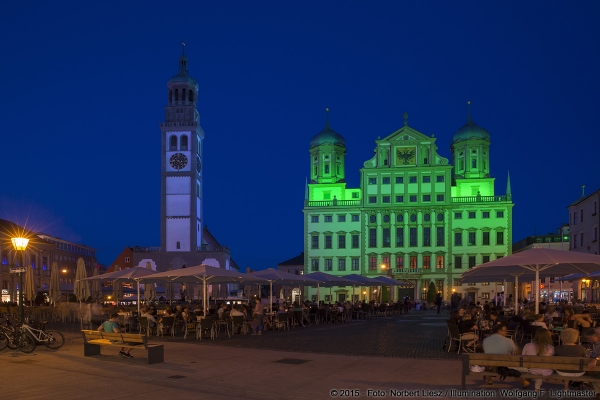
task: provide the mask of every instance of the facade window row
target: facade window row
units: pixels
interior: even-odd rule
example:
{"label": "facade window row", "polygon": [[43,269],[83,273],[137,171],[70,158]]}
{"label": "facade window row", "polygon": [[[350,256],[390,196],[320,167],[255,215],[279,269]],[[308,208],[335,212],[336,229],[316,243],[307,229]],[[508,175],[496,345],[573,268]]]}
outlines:
{"label": "facade window row", "polygon": [[[463,219],[463,211],[457,211],[455,212],[454,213],[454,220]],[[477,218],[476,213],[476,211],[469,211],[467,212],[466,212],[468,220],[469,219],[473,219]],[[485,219],[489,219],[491,215],[491,211],[481,211],[481,218]],[[504,218],[504,211],[496,211],[496,218]]]}
{"label": "facade window row", "polygon": [[[336,264],[337,271],[347,271],[347,262],[349,258],[349,266],[351,271],[360,271],[360,257],[336,257]],[[333,258],[325,258],[322,264],[320,258],[312,258],[310,261],[311,268],[311,272],[324,271],[334,271],[334,262]],[[321,269],[321,265],[323,265],[323,269]]]}
{"label": "facade window row", "polygon": [[[324,215],[323,217],[323,221],[327,223],[331,223],[334,222],[334,215]],[[347,220],[347,215],[345,214],[338,214],[337,217],[337,222],[346,222]],[[353,222],[359,222],[360,218],[359,214],[351,214],[350,217],[350,221]],[[311,222],[314,223],[319,223],[320,221],[320,216],[318,215],[311,215]]]}
{"label": "facade window row", "polygon": [[[434,175],[436,176],[428,175],[421,175],[421,183],[428,183],[432,182],[432,178],[435,182],[442,183],[445,181],[445,175]],[[405,176],[395,176],[393,181],[397,184],[401,184],[405,183]],[[392,180],[392,177],[381,177],[381,184],[385,185],[387,184],[391,184]],[[378,177],[368,177],[368,185],[376,185],[378,182]],[[413,175],[408,176],[408,183],[418,183],[418,177]]]}
{"label": "facade window row", "polygon": [[[380,203],[385,204],[391,204],[393,198],[395,203],[405,203],[407,199],[409,203],[418,203],[419,199],[418,195],[407,195],[409,196],[401,195],[392,196],[388,195],[384,195],[379,197],[381,198]],[[424,194],[421,198],[421,202],[432,202],[432,198],[434,198],[436,202],[445,202],[445,194],[438,194],[434,197],[429,194]],[[368,204],[378,204],[378,196],[368,196]]]}
{"label": "facade window row", "polygon": [[[338,234],[337,249],[343,249],[347,248],[346,238],[346,234]],[[358,234],[352,234],[351,236],[350,247],[354,249],[360,248],[360,239]],[[333,249],[333,235],[326,234],[324,237],[324,249]],[[313,234],[311,237],[311,249],[319,249],[320,245],[319,234]]]}
{"label": "facade window row", "polygon": [[[474,246],[478,245],[477,236],[477,232],[471,231],[467,233],[466,239],[467,237],[466,245],[470,246]],[[454,232],[454,246],[464,246],[463,238],[464,236],[463,232]],[[486,246],[491,244],[490,237],[492,233],[489,231],[483,231],[481,237],[481,245]],[[498,231],[500,232],[495,232],[496,245],[504,245],[505,240],[503,231]]]}

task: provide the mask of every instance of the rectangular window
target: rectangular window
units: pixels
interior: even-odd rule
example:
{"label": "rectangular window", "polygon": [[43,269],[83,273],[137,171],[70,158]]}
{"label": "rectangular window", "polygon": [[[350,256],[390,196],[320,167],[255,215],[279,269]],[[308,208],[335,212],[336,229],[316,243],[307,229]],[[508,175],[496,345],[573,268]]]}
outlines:
{"label": "rectangular window", "polygon": [[454,245],[457,246],[462,246],[462,232],[455,232],[454,235]]}
{"label": "rectangular window", "polygon": [[409,201],[412,202],[417,202],[417,197],[416,195],[412,195],[410,196],[409,197]]}
{"label": "rectangular window", "polygon": [[358,222],[359,220],[359,215],[351,215],[351,221],[354,222]]}
{"label": "rectangular window", "polygon": [[311,222],[314,223],[318,223],[319,221],[319,216],[311,216]]}
{"label": "rectangular window", "polygon": [[352,258],[351,263],[351,267],[352,271],[358,271],[359,269],[359,259],[357,258]]}
{"label": "rectangular window", "polygon": [[404,267],[404,256],[396,256],[396,268],[399,269],[403,269]]}
{"label": "rectangular window", "polygon": [[382,268],[386,270],[391,267],[390,262],[390,258],[389,256],[386,256],[382,257],[382,266],[385,265],[385,268]]}
{"label": "rectangular window", "polygon": [[436,182],[444,182],[444,175],[439,175],[437,176],[436,177]]}
{"label": "rectangular window", "polygon": [[423,227],[423,246],[431,246],[431,228],[429,227]]}
{"label": "rectangular window", "polygon": [[580,221],[582,224],[584,219],[583,216],[583,210],[581,210],[580,213]]}
{"label": "rectangular window", "polygon": [[319,236],[317,235],[313,235],[311,238],[311,248],[314,249],[318,249],[319,247]]}
{"label": "rectangular window", "polygon": [[377,270],[377,258],[375,257],[369,257],[369,270],[374,271],[372,270]]}
{"label": "rectangular window", "polygon": [[482,282],[481,285],[484,286],[489,286],[490,283],[488,282]]}
{"label": "rectangular window", "polygon": [[462,212],[455,212],[454,214],[454,218],[457,219],[462,219]]}
{"label": "rectangular window", "polygon": [[436,257],[436,268],[439,269],[444,269],[444,257],[443,255],[439,255],[437,256]]}
{"label": "rectangular window", "polygon": [[409,237],[410,242],[409,243],[410,247],[416,247],[417,245],[417,228],[412,228],[412,226],[409,230],[409,234],[410,238]]}
{"label": "rectangular window", "polygon": [[430,202],[431,200],[431,195],[423,195],[423,201],[426,202]]}
{"label": "rectangular window", "polygon": [[395,179],[395,183],[398,184],[402,184],[403,182],[403,177],[396,177]]}
{"label": "rectangular window", "polygon": [[357,198],[355,199],[359,198],[359,193],[357,192],[352,192],[352,198]]}
{"label": "rectangular window", "polygon": [[352,248],[359,248],[359,235],[353,235],[351,236],[352,244]]}
{"label": "rectangular window", "polygon": [[488,255],[483,255],[482,258],[482,263],[486,263],[490,261],[490,256]]}
{"label": "rectangular window", "polygon": [[502,211],[497,211],[496,213],[496,217],[499,218],[503,218],[504,216],[504,212]]}
{"label": "rectangular window", "polygon": [[483,211],[482,214],[482,218],[490,218],[490,212],[488,211]]}
{"label": "rectangular window", "polygon": [[368,178],[368,183],[369,185],[373,185],[377,184],[377,179],[374,177],[370,177],[372,178]]}
{"label": "rectangular window", "polygon": [[403,247],[404,245],[404,228],[397,228],[396,231],[396,247]]}
{"label": "rectangular window", "polygon": [[454,279],[454,286],[462,286],[462,283],[460,279]]}
{"label": "rectangular window", "polygon": [[416,269],[417,267],[417,256],[410,256],[409,259],[409,267],[412,269]]}
{"label": "rectangular window", "polygon": [[473,219],[476,218],[476,213],[474,212],[468,212],[468,217],[469,219]]}
{"label": "rectangular window", "polygon": [[46,271],[48,267],[47,266],[47,257],[43,257],[42,260],[42,270]]}
{"label": "rectangular window", "polygon": [[404,196],[396,196],[396,201],[397,203],[401,203],[404,202]]}
{"label": "rectangular window", "polygon": [[3,250],[2,253],[2,258],[1,262],[3,265],[7,265],[8,263],[8,254],[7,250]]}
{"label": "rectangular window", "polygon": [[416,176],[413,176],[409,177],[409,183],[417,183],[417,178]]}
{"label": "rectangular window", "polygon": [[325,222],[329,222],[328,223],[332,222],[332,216],[330,215],[328,215],[323,218],[325,218]]}
{"label": "rectangular window", "polygon": [[423,256],[423,269],[430,269],[431,256]]}
{"label": "rectangular window", "polygon": [[390,184],[390,177],[383,177],[382,179],[382,183],[385,184]]}
{"label": "rectangular window", "polygon": [[339,234],[338,237],[338,248],[342,249],[346,248],[346,238],[345,234]]}
{"label": "rectangular window", "polygon": [[490,293],[482,293],[482,299],[488,300],[490,297]]}
{"label": "rectangular window", "polygon": [[428,183],[431,182],[431,177],[429,176],[423,176],[422,178],[422,182],[424,183]]}
{"label": "rectangular window", "polygon": [[577,237],[575,233],[572,237],[573,247],[574,249],[577,248]]}
{"label": "rectangular window", "polygon": [[332,259],[325,259],[325,271],[332,271]]}
{"label": "rectangular window", "polygon": [[474,256],[469,256],[469,268],[472,268],[476,266],[476,257]]}
{"label": "rectangular window", "polygon": [[574,214],[573,212],[573,224],[576,225],[577,225],[578,215],[576,211]]}
{"label": "rectangular window", "polygon": [[504,232],[496,232],[496,244],[499,245],[503,245],[504,243]]}
{"label": "rectangular window", "polygon": [[445,199],[445,197],[442,193],[441,195],[437,195],[436,198],[437,201],[439,202],[443,202]]}
{"label": "rectangular window", "polygon": [[484,231],[483,233],[482,231],[482,244],[485,245],[490,245],[490,232],[488,232]]}
{"label": "rectangular window", "polygon": [[319,271],[319,260],[317,259],[312,259],[311,262],[311,271]]}
{"label": "rectangular window", "polygon": [[369,231],[369,247],[372,248],[377,247],[377,230],[374,228],[370,228]]}
{"label": "rectangular window", "polygon": [[345,222],[346,220],[346,216],[344,215],[339,215],[338,218],[338,222]]}
{"label": "rectangular window", "polygon": [[373,204],[377,202],[377,200],[376,196],[369,196],[368,200],[370,204]]}
{"label": "rectangular window", "polygon": [[338,260],[338,270],[341,271],[345,271],[346,269],[346,259],[344,258],[342,258]]}
{"label": "rectangular window", "polygon": [[125,257],[125,262],[128,263],[130,262],[130,257]]}
{"label": "rectangular window", "polygon": [[383,247],[390,247],[391,245],[390,228],[384,228],[382,229],[383,239]]}
{"label": "rectangular window", "polygon": [[391,202],[390,197],[391,196],[383,196],[382,198],[382,202],[385,203],[389,203]]}
{"label": "rectangular window", "polygon": [[468,235],[469,240],[468,241],[468,245],[471,246],[475,246],[476,244],[476,232],[469,232]]}
{"label": "rectangular window", "polygon": [[436,230],[436,242],[437,246],[444,246],[445,244],[445,236],[444,227],[437,227]]}
{"label": "rectangular window", "polygon": [[325,235],[325,248],[327,249],[331,249],[332,247],[332,236],[330,235]]}
{"label": "rectangular window", "polygon": [[462,256],[455,256],[454,261],[454,268],[457,269],[462,269]]}

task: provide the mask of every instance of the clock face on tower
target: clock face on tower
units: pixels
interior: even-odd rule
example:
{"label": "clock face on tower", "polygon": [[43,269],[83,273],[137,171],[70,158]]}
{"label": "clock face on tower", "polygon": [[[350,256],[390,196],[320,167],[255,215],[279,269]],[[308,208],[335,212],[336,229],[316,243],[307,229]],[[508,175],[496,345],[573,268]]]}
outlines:
{"label": "clock face on tower", "polygon": [[179,170],[183,169],[187,165],[188,161],[187,157],[184,154],[180,153],[174,153],[170,158],[170,164],[172,168]]}

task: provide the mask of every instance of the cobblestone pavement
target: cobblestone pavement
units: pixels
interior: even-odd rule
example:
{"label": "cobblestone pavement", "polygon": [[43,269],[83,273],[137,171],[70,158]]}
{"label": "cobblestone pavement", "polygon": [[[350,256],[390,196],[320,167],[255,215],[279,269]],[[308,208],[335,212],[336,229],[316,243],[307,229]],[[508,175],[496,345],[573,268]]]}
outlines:
{"label": "cobblestone pavement", "polygon": [[[449,316],[447,310],[439,315],[432,311],[413,311],[407,315],[388,317],[378,317],[367,320],[356,320],[346,323],[331,323],[300,327],[277,331],[264,331],[262,336],[246,335],[234,335],[230,338],[222,331],[216,340],[205,339],[196,341],[194,333],[184,341],[198,345],[223,346],[241,348],[342,355],[455,360],[460,358],[455,352],[448,352],[442,349],[447,333],[446,320]],[[175,338],[169,337],[152,337],[152,341],[177,342],[184,342],[182,334],[178,334]],[[70,326],[69,329],[76,333],[79,328]]]}

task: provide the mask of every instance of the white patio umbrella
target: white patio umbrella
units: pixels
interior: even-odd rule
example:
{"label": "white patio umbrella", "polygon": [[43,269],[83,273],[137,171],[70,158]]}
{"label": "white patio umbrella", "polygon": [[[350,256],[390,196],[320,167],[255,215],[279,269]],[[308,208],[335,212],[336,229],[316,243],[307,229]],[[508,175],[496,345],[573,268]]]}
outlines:
{"label": "white patio umbrella", "polygon": [[[315,272],[303,275],[322,282],[317,284],[317,305],[320,301],[320,286],[330,286],[328,287],[336,286],[355,285],[358,283],[354,280],[348,279],[347,276],[340,277],[325,273],[321,272]],[[331,295],[331,289],[330,291],[330,297]]]}
{"label": "white patio umbrella", "polygon": [[31,266],[25,265],[26,271],[24,286],[23,292],[29,301],[31,307],[33,305],[33,301],[36,293],[33,274],[33,270]]}
{"label": "white patio umbrella", "polygon": [[74,291],[76,297],[80,302],[81,307],[81,302],[87,300],[88,297],[90,297],[90,290],[88,282],[84,281],[87,277],[87,271],[86,273],[85,263],[82,257],[78,257],[77,266],[75,278]]}
{"label": "white patio umbrella", "polygon": [[59,275],[60,271],[56,262],[53,262],[51,268],[50,284],[49,291],[49,297],[52,303],[56,306],[56,302],[60,299],[61,295],[62,295],[60,287]]}
{"label": "white patio umbrella", "polygon": [[[144,297],[146,301],[147,302],[152,301],[156,295],[156,292],[155,283],[147,283],[145,284],[144,285]],[[154,272],[152,268],[151,263],[148,261],[146,264],[146,270]],[[138,294],[138,304],[139,302],[139,292]]]}
{"label": "white patio umbrella", "polygon": [[217,283],[268,283],[265,279],[222,268],[215,267],[201,264],[197,266],[178,269],[170,271],[161,272],[148,277],[145,281],[175,282],[180,283],[194,282],[203,283],[204,315],[207,315],[207,285]]}
{"label": "white patio umbrella", "polygon": [[378,282],[383,286],[390,286],[393,293],[394,290],[393,287],[395,286],[399,286],[399,285],[403,286],[409,284],[406,282],[400,281],[390,278],[386,276],[378,276],[374,278],[368,278],[373,281]]}
{"label": "white patio umbrella", "polygon": [[273,283],[286,284],[307,284],[312,285],[322,283],[318,280],[304,275],[297,275],[278,270],[272,268],[247,274],[265,279],[269,282],[270,286],[270,309],[272,313],[273,300],[272,296],[273,290]]}
{"label": "white patio umbrella", "polygon": [[139,267],[130,268],[121,270],[117,270],[113,272],[87,278],[86,281],[92,281],[96,280],[101,281],[113,281],[113,294],[117,302],[119,301],[122,296],[122,282],[127,281],[133,281],[137,283],[138,307],[138,315],[140,310],[140,281],[145,281],[145,278],[156,274],[155,271]]}
{"label": "white patio umbrella", "polygon": [[520,275],[528,273],[534,273],[536,298],[535,305],[535,314],[539,313],[539,278],[545,276],[564,276],[573,273],[584,273],[588,274],[600,270],[600,255],[542,248],[534,248],[498,259],[481,265],[464,274],[469,278],[486,277],[491,281],[491,277]]}

